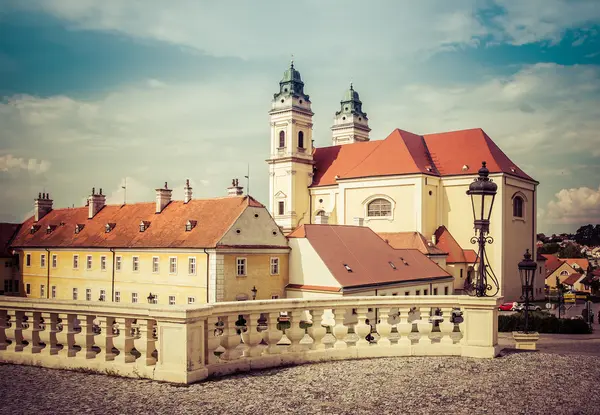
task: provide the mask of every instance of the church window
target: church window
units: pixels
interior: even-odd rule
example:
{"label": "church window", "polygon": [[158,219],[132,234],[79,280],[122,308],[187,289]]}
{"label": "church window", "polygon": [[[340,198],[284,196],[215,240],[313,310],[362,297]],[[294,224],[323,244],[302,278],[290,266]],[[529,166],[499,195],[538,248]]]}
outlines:
{"label": "church window", "polygon": [[304,148],[304,135],[302,131],[301,130],[298,134],[298,147],[300,148]]}
{"label": "church window", "polygon": [[524,203],[523,198],[519,196],[515,196],[513,199],[513,216],[516,217],[522,218],[523,216],[523,207]]}
{"label": "church window", "polygon": [[319,210],[316,214],[316,216],[325,216],[325,211],[323,210]]}
{"label": "church window", "polygon": [[385,199],[379,198],[369,203],[368,208],[368,217],[382,217],[391,216],[391,203]]}
{"label": "church window", "polygon": [[284,201],[279,201],[278,204],[278,215],[283,215],[284,213]]}
{"label": "church window", "polygon": [[285,133],[282,129],[279,134],[279,148],[284,148],[285,146]]}

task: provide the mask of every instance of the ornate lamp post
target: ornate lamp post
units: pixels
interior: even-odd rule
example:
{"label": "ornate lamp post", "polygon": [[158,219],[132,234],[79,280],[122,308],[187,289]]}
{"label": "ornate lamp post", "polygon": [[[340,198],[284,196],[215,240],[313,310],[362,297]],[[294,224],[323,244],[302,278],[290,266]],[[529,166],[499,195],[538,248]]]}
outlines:
{"label": "ornate lamp post", "polygon": [[257,291],[258,291],[254,285],[251,291],[252,293],[252,299],[254,300],[256,299]]}
{"label": "ornate lamp post", "polygon": [[490,218],[495,197],[497,190],[497,186],[489,177],[489,171],[486,166],[486,162],[482,161],[482,166],[478,172],[479,176],[470,184],[467,194],[471,197],[474,221],[475,236],[471,238],[471,243],[478,244],[478,252],[476,262],[479,266],[475,282],[470,282],[465,287],[468,293],[480,297],[495,296],[499,290],[498,280],[490,266],[485,250],[486,244],[493,244],[493,238],[489,235],[489,230]]}
{"label": "ornate lamp post", "polygon": [[528,334],[528,314],[530,301],[533,300],[533,289],[534,279],[537,268],[536,262],[532,260],[531,255],[528,248],[524,254],[524,258],[518,265],[519,272],[522,286],[522,294],[521,298],[525,301],[525,320],[524,333]]}

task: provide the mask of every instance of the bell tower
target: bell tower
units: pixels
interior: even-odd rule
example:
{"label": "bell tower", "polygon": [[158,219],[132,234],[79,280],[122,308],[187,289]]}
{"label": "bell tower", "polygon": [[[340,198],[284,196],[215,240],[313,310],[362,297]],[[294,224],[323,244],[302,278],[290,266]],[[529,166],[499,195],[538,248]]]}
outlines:
{"label": "bell tower", "polygon": [[360,100],[358,92],[354,91],[352,83],[340,103],[341,109],[335,113],[334,123],[331,128],[332,132],[332,145],[351,144],[351,143],[369,141],[369,133],[371,130],[368,125],[368,121],[367,114],[362,109],[362,103]]}
{"label": "bell tower", "polygon": [[304,91],[304,85],[299,72],[295,69],[293,60],[279,84],[280,88],[274,95],[270,112],[271,139],[270,156],[268,160],[270,177],[269,182],[269,209],[273,217],[284,233],[289,233],[302,223],[308,223],[311,216],[309,201],[309,192],[308,187],[312,184],[313,171],[312,118],[313,114],[309,97]]}

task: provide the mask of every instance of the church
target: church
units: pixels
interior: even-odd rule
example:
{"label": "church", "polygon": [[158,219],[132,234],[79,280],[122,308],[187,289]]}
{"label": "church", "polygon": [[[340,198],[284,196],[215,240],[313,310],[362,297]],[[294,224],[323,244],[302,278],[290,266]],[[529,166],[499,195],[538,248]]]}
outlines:
{"label": "church", "polygon": [[[520,169],[481,128],[421,135],[397,128],[384,138],[371,140],[368,116],[357,92],[351,84],[333,117],[331,146],[315,149],[312,134],[314,113],[300,73],[292,62],[279,83],[279,90],[274,94],[270,112],[269,209],[276,222],[285,234],[289,235],[304,225],[349,225],[369,228],[396,249],[420,249],[430,258],[454,277],[454,289],[459,293],[467,279],[472,278],[477,270],[471,238],[474,234],[471,201],[466,192],[485,160],[490,172],[489,176],[498,186],[490,221],[490,235],[494,241],[487,248],[489,263],[499,280],[499,294],[509,301],[519,301],[521,286],[517,266],[527,248],[535,253],[537,181]],[[534,295],[536,299],[544,299],[543,278],[538,278]],[[290,285],[294,278],[290,269]]]}

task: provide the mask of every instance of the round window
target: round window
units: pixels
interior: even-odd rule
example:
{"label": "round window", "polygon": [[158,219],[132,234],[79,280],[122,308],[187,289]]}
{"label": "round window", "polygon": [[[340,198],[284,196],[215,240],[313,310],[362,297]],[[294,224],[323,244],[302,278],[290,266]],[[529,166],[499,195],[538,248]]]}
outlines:
{"label": "round window", "polygon": [[342,116],[342,120],[346,120],[346,119],[345,115],[343,118]]}

